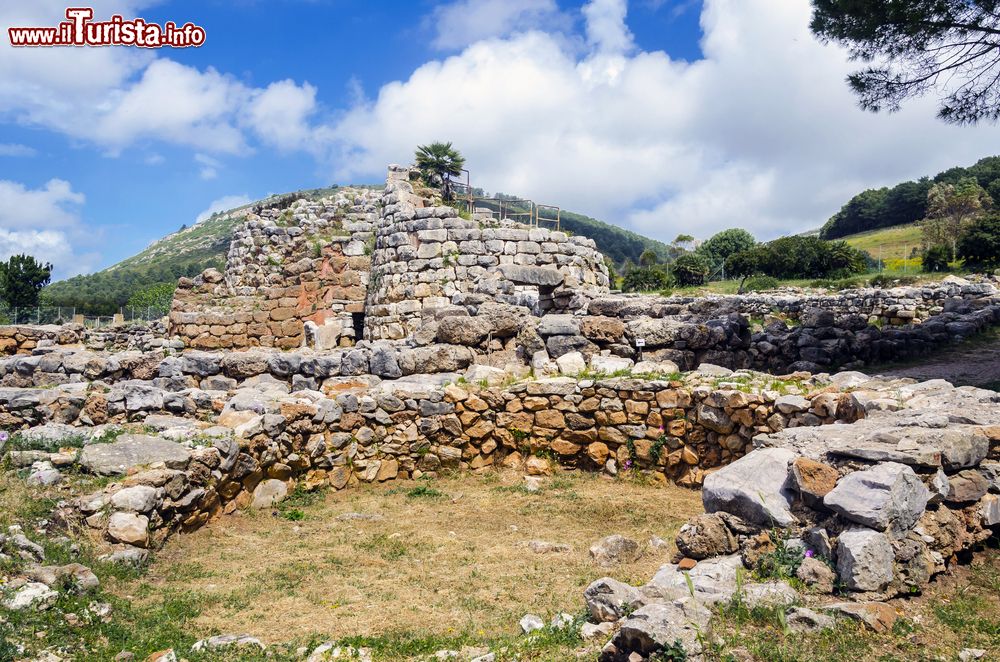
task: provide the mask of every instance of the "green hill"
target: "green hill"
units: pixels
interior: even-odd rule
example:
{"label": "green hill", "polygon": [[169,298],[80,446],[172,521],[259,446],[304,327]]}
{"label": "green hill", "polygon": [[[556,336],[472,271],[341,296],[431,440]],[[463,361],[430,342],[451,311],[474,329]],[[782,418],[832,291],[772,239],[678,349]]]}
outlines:
{"label": "green hill", "polygon": [[928,193],[933,185],[940,183],[954,184],[966,178],[972,178],[997,201],[1000,196],[1000,156],[982,158],[974,165],[967,167],[954,167],[939,173],[933,177],[923,177],[916,181],[903,182],[891,187],[866,190],[854,196],[823,227],[819,235],[824,239],[839,239],[860,233],[888,227],[894,227],[914,223],[926,217]]}
{"label": "green hill", "polygon": [[[42,291],[42,304],[48,306],[74,307],[79,314],[108,315],[118,312],[135,295],[164,284],[174,284],[180,276],[195,276],[208,267],[223,268],[234,229],[254,206],[262,204],[286,205],[299,198],[316,199],[333,194],[336,187],[306,190],[276,196],[215,215],[200,223],[182,229],[155,242],[141,252],[99,272],[78,276],[51,284]],[[651,249],[665,261],[671,253],[669,247],[663,243],[610,224],[577,213],[562,211],[561,227],[569,232],[593,238],[600,250],[618,265],[630,261],[637,264],[644,249]]]}

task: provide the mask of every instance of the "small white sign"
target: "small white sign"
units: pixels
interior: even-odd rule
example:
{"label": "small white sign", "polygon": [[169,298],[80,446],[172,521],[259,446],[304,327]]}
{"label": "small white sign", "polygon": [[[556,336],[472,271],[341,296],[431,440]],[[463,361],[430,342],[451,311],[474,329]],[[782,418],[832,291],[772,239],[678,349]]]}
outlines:
{"label": "small white sign", "polygon": [[644,347],[646,343],[644,338],[636,338],[635,342],[635,346],[638,347]]}

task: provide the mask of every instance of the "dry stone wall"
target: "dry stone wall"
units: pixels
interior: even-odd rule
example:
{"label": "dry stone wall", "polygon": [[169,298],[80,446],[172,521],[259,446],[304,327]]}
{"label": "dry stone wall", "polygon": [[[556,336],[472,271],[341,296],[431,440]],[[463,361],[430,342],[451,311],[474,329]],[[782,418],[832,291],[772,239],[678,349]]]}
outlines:
{"label": "dry stone wall", "polygon": [[399,340],[416,335],[427,322],[448,314],[452,306],[476,306],[488,301],[526,307],[535,315],[578,309],[592,296],[608,293],[609,278],[604,259],[590,239],[543,228],[465,220],[451,207],[438,205],[414,193],[410,169],[390,165],[372,263],[372,285],[369,292],[365,336],[369,340]]}
{"label": "dry stone wall", "polygon": [[864,318],[867,323],[878,326],[903,325],[947,312],[963,302],[973,301],[996,294],[995,283],[989,279],[978,282],[970,282],[961,278],[950,276],[938,283],[890,288],[867,288],[846,290],[829,294],[797,293],[750,293],[736,296],[688,297],[668,297],[661,300],[661,305],[676,306],[674,314],[688,313],[705,318],[715,318],[735,312],[757,319],[776,314],[798,321],[804,312],[818,309],[831,313],[837,318]]}
{"label": "dry stone wall", "polygon": [[23,325],[19,326],[0,326],[0,356],[23,355],[30,355],[36,348],[54,345],[66,345],[79,343],[83,336],[84,328],[79,325],[52,325],[32,326]]}
{"label": "dry stone wall", "polygon": [[540,357],[529,353],[536,367],[575,351],[587,359],[605,352],[632,362],[642,358],[658,361],[671,361],[686,371],[706,362],[730,368],[750,368],[778,373],[800,370],[816,372],[920,356],[938,347],[965,340],[1000,322],[1000,296],[991,284],[947,284],[933,289],[935,300],[942,300],[941,313],[900,326],[871,324],[869,316],[858,312],[841,314],[835,311],[858,310],[845,299],[834,295],[820,307],[805,307],[818,299],[805,298],[792,315],[781,315],[775,299],[764,297],[745,304],[754,314],[739,310],[738,301],[710,299],[681,306],[664,297],[608,296],[591,300],[584,315],[546,316],[522,334],[522,344],[534,352],[545,349]]}
{"label": "dry stone wall", "polygon": [[370,256],[376,210],[376,195],[369,190],[348,188],[317,202],[297,201],[285,210],[264,210],[235,231],[224,274],[212,268],[194,279],[180,278],[170,315],[170,332],[195,349],[270,347],[287,349],[308,345],[321,348],[353,345],[360,338],[371,262]]}
{"label": "dry stone wall", "polygon": [[[194,389],[168,392],[136,379],[105,387],[0,390],[0,423],[9,429],[24,426],[29,437],[54,440],[80,435],[106,439],[115,427],[140,422],[144,431],[157,430],[157,438],[124,436],[109,444],[91,443],[81,453],[14,451],[8,456],[15,466],[80,464],[84,470],[104,473],[131,461],[139,468],[157,461],[146,452],[139,461],[127,459],[141,448],[167,454],[166,466],[132,476],[108,489],[105,497],[87,497],[81,505],[92,526],[109,527],[107,504],[116,490],[140,484],[159,489],[169,482],[174,486],[158,493],[155,505],[143,512],[153,533],[199,526],[215,513],[251,505],[264,491],[290,489],[298,479],[309,489],[432,475],[444,469],[477,470],[492,466],[525,467],[528,473],[545,474],[560,466],[607,472],[642,471],[660,480],[698,486],[708,470],[728,463],[748,452],[754,434],[854,420],[866,411],[856,396],[841,393],[806,378],[779,386],[805,395],[781,394],[767,376],[746,374],[724,379],[696,373],[673,381],[549,379],[485,389],[417,383],[344,381],[338,395],[304,391],[293,393],[250,377],[232,393]],[[752,381],[760,391],[744,392]],[[112,540],[137,544],[116,536],[111,528]]]}

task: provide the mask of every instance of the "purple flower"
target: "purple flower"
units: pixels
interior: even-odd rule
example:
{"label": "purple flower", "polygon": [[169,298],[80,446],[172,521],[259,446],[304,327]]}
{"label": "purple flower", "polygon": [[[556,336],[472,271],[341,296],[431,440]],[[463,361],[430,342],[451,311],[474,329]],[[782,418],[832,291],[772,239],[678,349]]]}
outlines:
{"label": "purple flower", "polygon": [[624,463],[624,467],[626,470],[630,469],[632,465],[632,461],[630,459],[626,459]]}
{"label": "purple flower", "polygon": [[4,431],[0,431],[0,442],[4,442],[8,441],[9,437],[9,436],[8,432]]}
{"label": "purple flower", "polygon": [[812,558],[814,555],[814,551],[808,548],[805,552],[805,557],[808,558]]}

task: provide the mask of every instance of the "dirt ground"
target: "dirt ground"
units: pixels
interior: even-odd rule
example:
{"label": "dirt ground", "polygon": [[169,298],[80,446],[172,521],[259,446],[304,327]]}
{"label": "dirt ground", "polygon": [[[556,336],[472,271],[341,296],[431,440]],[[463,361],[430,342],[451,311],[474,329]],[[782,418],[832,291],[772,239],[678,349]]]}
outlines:
{"label": "dirt ground", "polygon": [[[331,638],[357,635],[376,636],[392,632],[425,632],[445,636],[514,633],[523,614],[533,612],[547,619],[558,612],[580,613],[583,609],[582,591],[591,581],[607,574],[590,560],[589,545],[614,532],[639,540],[645,552],[640,560],[614,569],[615,578],[641,585],[674,553],[672,540],[681,524],[702,509],[700,491],[567,472],[547,479],[540,493],[524,491],[520,474],[492,474],[363,487],[325,495],[319,502],[297,505],[294,499],[278,511],[222,517],[197,533],[175,537],[158,557],[136,593],[143,600],[161,600],[180,592],[197,594],[205,607],[193,624],[200,631],[247,632],[269,643],[318,634]],[[527,544],[535,539],[569,546],[569,550],[536,554]],[[670,542],[667,548],[653,548],[649,542],[653,535]]]}
{"label": "dirt ground", "polygon": [[959,386],[969,385],[1000,390],[1000,332],[992,331],[961,345],[947,348],[916,360],[902,363],[873,366],[864,370],[869,374],[913,378],[920,380],[937,379],[945,379]]}

